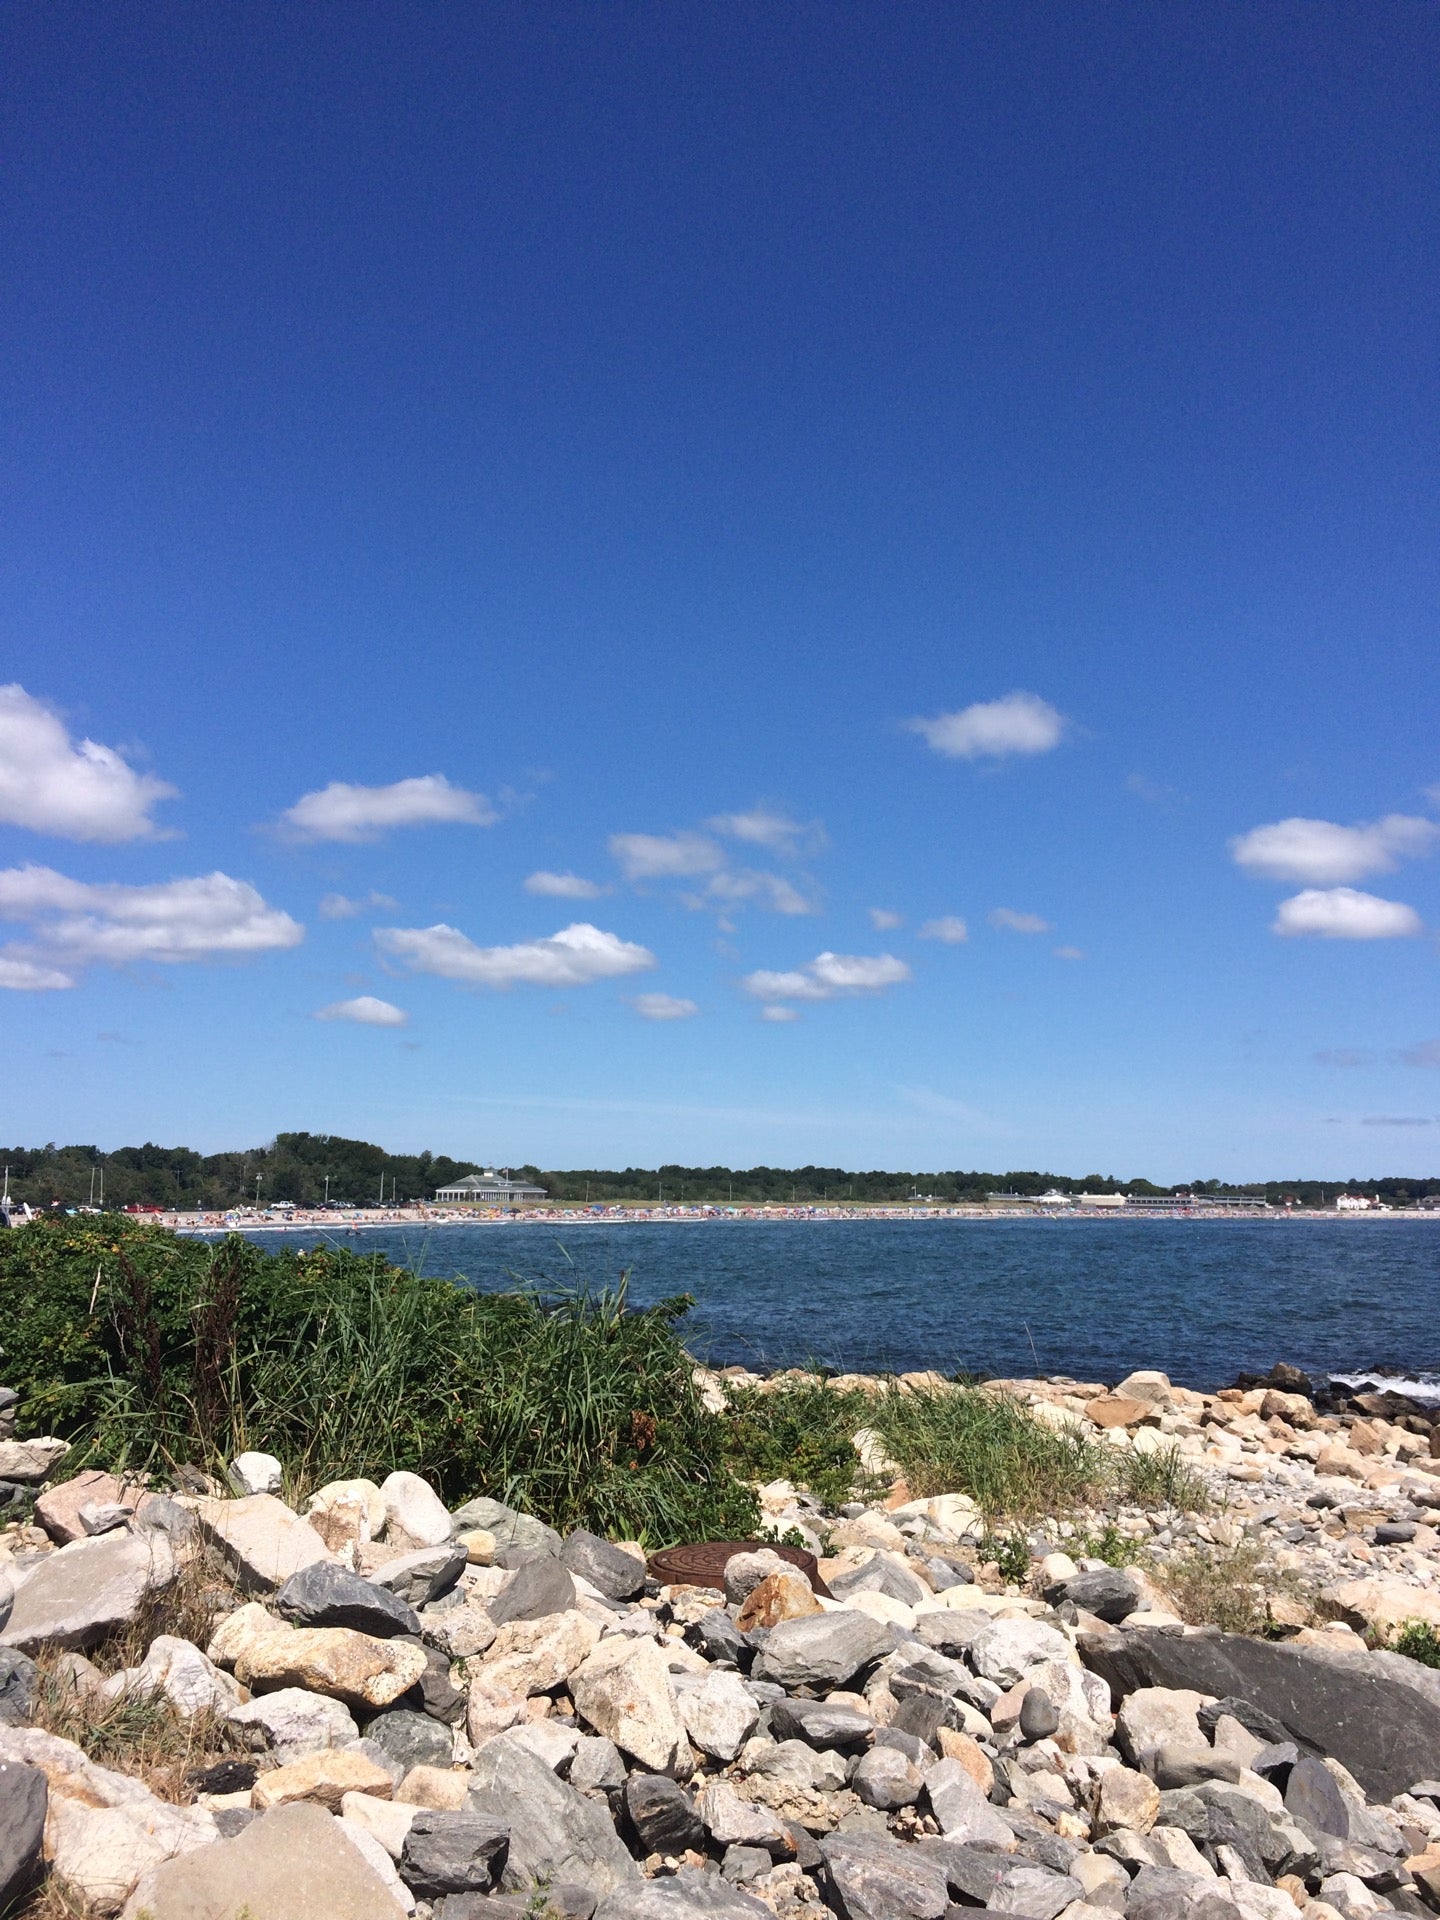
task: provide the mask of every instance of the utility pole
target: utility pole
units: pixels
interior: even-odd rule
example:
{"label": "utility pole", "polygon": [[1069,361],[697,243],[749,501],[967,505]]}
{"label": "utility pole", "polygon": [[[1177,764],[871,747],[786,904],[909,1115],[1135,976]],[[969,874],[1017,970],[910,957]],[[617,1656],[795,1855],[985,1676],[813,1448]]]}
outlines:
{"label": "utility pole", "polygon": [[328,1193],[331,1177],[327,1174],[324,1178],[324,1198],[326,1206],[328,1207]]}
{"label": "utility pole", "polygon": [[259,1210],[260,1200],[260,1188],[263,1175],[257,1172],[256,1179],[256,1209]]}

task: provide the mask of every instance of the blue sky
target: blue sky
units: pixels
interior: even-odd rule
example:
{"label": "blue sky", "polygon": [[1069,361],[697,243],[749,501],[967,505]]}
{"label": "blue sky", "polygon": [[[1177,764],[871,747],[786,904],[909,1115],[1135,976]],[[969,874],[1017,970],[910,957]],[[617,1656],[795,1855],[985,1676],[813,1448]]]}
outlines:
{"label": "blue sky", "polygon": [[0,1133],[14,1141],[163,1139],[217,1149],[299,1126],[506,1162],[1043,1167],[1165,1177],[1434,1172],[1440,1129],[1440,741],[1437,737],[1437,289],[1440,285],[1440,12],[1412,4],[951,6],[13,7],[4,16],[0,706]]}

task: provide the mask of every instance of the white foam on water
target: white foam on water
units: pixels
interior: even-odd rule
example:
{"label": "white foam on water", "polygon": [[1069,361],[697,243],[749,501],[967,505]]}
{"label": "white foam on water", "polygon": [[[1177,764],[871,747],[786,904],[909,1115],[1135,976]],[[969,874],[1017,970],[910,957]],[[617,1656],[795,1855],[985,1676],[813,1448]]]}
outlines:
{"label": "white foam on water", "polygon": [[1332,1381],[1356,1390],[1379,1392],[1391,1392],[1403,1395],[1419,1403],[1440,1405],[1440,1379],[1433,1375],[1408,1376],[1387,1374],[1379,1371],[1350,1373],[1333,1373],[1329,1376]]}

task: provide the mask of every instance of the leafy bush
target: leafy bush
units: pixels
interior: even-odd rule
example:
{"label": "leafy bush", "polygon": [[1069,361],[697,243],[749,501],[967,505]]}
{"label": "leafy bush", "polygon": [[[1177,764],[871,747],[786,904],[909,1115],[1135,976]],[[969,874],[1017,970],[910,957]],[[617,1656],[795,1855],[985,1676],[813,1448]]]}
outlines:
{"label": "leafy bush", "polygon": [[1389,1643],[1389,1649],[1427,1667],[1440,1669],[1440,1635],[1432,1624],[1417,1619],[1403,1622]]}
{"label": "leafy bush", "polygon": [[1022,1530],[1016,1529],[1004,1535],[986,1534],[979,1543],[978,1556],[981,1562],[993,1561],[1001,1579],[1008,1583],[1022,1583],[1028,1575],[1032,1557],[1028,1539]]}
{"label": "leafy bush", "polygon": [[878,1491],[880,1483],[864,1476],[851,1441],[855,1432],[870,1423],[872,1401],[862,1390],[833,1391],[816,1381],[800,1379],[775,1389],[744,1388],[730,1392],[731,1410],[725,1421],[725,1447],[728,1460],[737,1473],[761,1483],[782,1477],[804,1486],[827,1507],[838,1507],[858,1493]]}
{"label": "leafy bush", "polygon": [[1098,1559],[1115,1568],[1124,1568],[1140,1564],[1146,1558],[1146,1550],[1141,1541],[1123,1533],[1113,1520],[1107,1520],[1105,1526],[1096,1534],[1078,1535],[1067,1544],[1067,1550],[1077,1557]]}
{"label": "leafy bush", "polygon": [[76,1443],[66,1466],[155,1467],[190,1460],[214,1466],[250,1447],[273,1452],[285,1465],[292,1497],[325,1480],[408,1469],[428,1477],[452,1504],[483,1492],[564,1527],[581,1525],[658,1544],[754,1531],[757,1505],[724,1463],[722,1421],[701,1404],[676,1327],[689,1299],[631,1312],[624,1292],[480,1294],[460,1284],[421,1277],[345,1249],[267,1253],[236,1235],[214,1245],[135,1223],[46,1219],[0,1238],[0,1341],[7,1381],[21,1391],[24,1429],[58,1433]]}

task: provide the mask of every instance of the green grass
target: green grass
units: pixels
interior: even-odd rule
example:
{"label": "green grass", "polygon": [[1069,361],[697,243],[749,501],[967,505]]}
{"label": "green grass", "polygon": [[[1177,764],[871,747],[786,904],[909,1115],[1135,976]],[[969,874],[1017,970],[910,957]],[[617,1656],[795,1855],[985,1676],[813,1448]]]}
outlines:
{"label": "green grass", "polygon": [[1033,1417],[1019,1401],[994,1391],[966,1386],[947,1391],[911,1392],[888,1387],[875,1395],[857,1389],[840,1393],[802,1380],[771,1391],[747,1389],[734,1392],[726,1442],[728,1457],[737,1472],[761,1481],[783,1476],[804,1484],[828,1507],[877,1492],[880,1484],[862,1474],[851,1439],[862,1427],[874,1428],[901,1469],[913,1498],[955,1492],[968,1493],[988,1515],[1017,1517],[1070,1508],[1094,1495],[1103,1480],[1105,1461],[1100,1449],[1083,1439],[1054,1431]]}
{"label": "green grass", "polygon": [[1403,1622],[1388,1644],[1389,1649],[1430,1668],[1440,1669],[1440,1634],[1432,1624],[1417,1619]]}
{"label": "green grass", "polygon": [[47,1220],[0,1237],[0,1340],[6,1379],[21,1392],[24,1431],[58,1433],[76,1444],[67,1464],[165,1468],[186,1460],[214,1467],[248,1447],[272,1452],[283,1462],[292,1499],[332,1477],[374,1477],[402,1467],[428,1477],[452,1504],[486,1493],[565,1528],[580,1525],[657,1545],[754,1532],[759,1511],[724,1461],[723,1422],[701,1405],[677,1328],[688,1299],[633,1312],[623,1291],[480,1294],[462,1285],[417,1276],[346,1249],[269,1253],[236,1236],[214,1246],[127,1222]]}
{"label": "green grass", "polygon": [[1118,1495],[1125,1504],[1147,1507],[1171,1507],[1186,1511],[1198,1511],[1209,1504],[1209,1494],[1203,1479],[1185,1460],[1177,1442],[1144,1454],[1128,1450],[1115,1456],[1115,1476]]}

